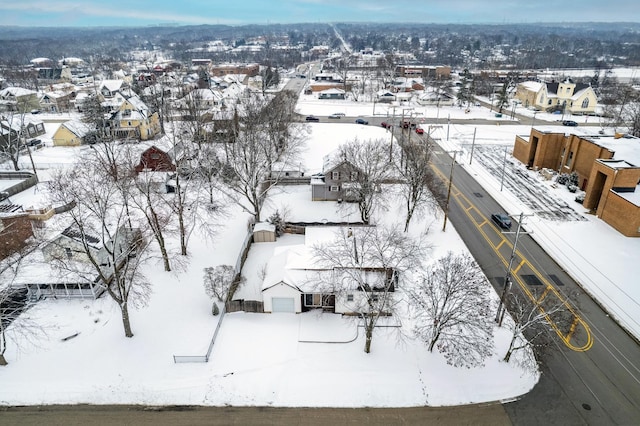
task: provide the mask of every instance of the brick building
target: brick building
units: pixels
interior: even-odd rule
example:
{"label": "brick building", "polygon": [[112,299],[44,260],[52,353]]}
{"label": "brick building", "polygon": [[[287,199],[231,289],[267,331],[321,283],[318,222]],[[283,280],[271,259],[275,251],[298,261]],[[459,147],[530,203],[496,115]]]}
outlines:
{"label": "brick building", "polygon": [[533,128],[528,136],[516,136],[513,153],[514,157],[530,168],[538,169],[547,168],[563,173],[577,172],[578,177],[578,185],[585,193],[584,206],[621,233],[630,237],[640,237],[640,139],[633,137],[567,134]]}

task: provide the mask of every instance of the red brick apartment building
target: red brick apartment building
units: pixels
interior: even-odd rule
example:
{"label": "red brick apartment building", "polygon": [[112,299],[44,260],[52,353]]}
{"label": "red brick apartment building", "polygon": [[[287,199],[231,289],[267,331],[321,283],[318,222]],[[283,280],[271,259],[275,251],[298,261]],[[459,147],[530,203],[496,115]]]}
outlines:
{"label": "red brick apartment building", "polygon": [[514,157],[530,168],[539,169],[546,168],[565,173],[577,172],[579,178],[578,185],[585,193],[584,206],[625,236],[632,237],[640,237],[640,138],[624,137],[618,134],[614,136],[567,134],[533,128],[528,136],[516,136],[513,153]]}

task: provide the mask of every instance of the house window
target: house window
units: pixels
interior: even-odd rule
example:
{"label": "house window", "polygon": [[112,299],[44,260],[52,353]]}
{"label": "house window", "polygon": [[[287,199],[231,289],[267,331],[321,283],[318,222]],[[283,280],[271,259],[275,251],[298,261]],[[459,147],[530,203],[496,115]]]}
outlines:
{"label": "house window", "polygon": [[159,160],[160,158],[160,154],[158,153],[152,153],[151,155],[150,153],[150,158],[154,160]]}
{"label": "house window", "polygon": [[569,154],[566,164],[566,167],[571,167],[571,164],[573,156],[573,152],[571,151]]}
{"label": "house window", "polygon": [[340,188],[339,186],[330,186],[330,192],[339,192]]}
{"label": "house window", "polygon": [[552,100],[550,98],[548,101],[548,105],[551,105],[552,104]]}
{"label": "house window", "polygon": [[566,89],[566,93],[569,93],[570,92],[570,88],[568,86]]}
{"label": "house window", "polygon": [[582,103],[582,108],[585,109],[589,107],[589,99],[587,98],[585,98]]}
{"label": "house window", "polygon": [[332,173],[332,180],[339,180],[340,178],[340,172],[336,171],[335,171],[333,172]]}
{"label": "house window", "polygon": [[358,172],[351,172],[351,173],[350,177],[351,181],[356,181],[358,177]]}
{"label": "house window", "polygon": [[65,253],[67,257],[68,258],[72,258],[72,252],[71,248],[67,247],[65,247]]}
{"label": "house window", "polygon": [[322,294],[305,294],[305,306],[310,307],[321,307],[322,305]]}
{"label": "house window", "polygon": [[354,299],[354,295],[352,294],[348,294],[347,296],[347,300],[348,302],[352,302]]}
{"label": "house window", "polygon": [[372,294],[371,298],[373,302],[378,302],[379,300],[379,295],[375,293],[373,294]]}

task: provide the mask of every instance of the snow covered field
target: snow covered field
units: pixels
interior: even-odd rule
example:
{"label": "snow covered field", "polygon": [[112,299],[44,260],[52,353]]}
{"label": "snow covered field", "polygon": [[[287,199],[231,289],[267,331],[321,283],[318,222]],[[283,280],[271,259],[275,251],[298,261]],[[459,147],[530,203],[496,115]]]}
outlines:
{"label": "snow covered field", "polygon": [[[500,361],[508,343],[502,329],[497,331],[495,355],[482,368],[458,369],[448,366],[438,353],[428,353],[422,343],[406,338],[398,342],[396,329],[377,329],[370,355],[363,352],[363,338],[355,323],[333,315],[310,312],[301,315],[232,313],[225,316],[209,363],[174,364],[173,355],[204,355],[219,318],[210,315],[210,304],[202,285],[202,269],[207,266],[235,263],[245,233],[248,216],[230,206],[230,213],[214,244],[207,245],[193,237],[189,264],[172,273],[163,272],[160,264],[146,268],[154,287],[149,304],[131,312],[134,338],[125,339],[118,311],[110,299],[88,300],[44,300],[26,313],[42,326],[42,333],[30,341],[10,345],[6,355],[10,364],[0,369],[0,404],[106,403],[289,406],[388,407],[452,405],[514,398],[533,388],[539,376]],[[625,238],[597,218],[554,222],[535,216],[526,225],[535,231],[534,235],[583,285],[612,310],[614,314],[640,335],[640,327],[631,314],[638,311],[640,296],[628,280],[640,272],[636,262],[640,254],[640,240]],[[304,169],[314,172],[321,168],[320,158],[345,141],[389,136],[383,128],[339,123],[313,123],[304,160]],[[311,203],[309,192],[293,187],[274,192],[266,204],[263,216],[286,206],[292,220],[341,220],[355,213],[336,208],[334,203]],[[476,142],[482,147],[476,154],[490,159],[512,144],[516,134],[528,133],[529,126],[491,126],[478,126]],[[247,298],[257,295],[258,269],[269,257],[274,245],[297,244],[300,237],[284,236],[274,244],[261,243],[253,246],[244,270],[248,282],[238,293]],[[472,166],[465,164],[511,215],[531,211],[508,188],[499,192],[500,180],[475,159]],[[303,95],[297,109],[303,114],[325,115],[341,111],[351,116],[372,114],[373,104],[305,99]],[[451,225],[444,234],[435,226],[429,232],[434,259],[449,250],[460,251],[465,248]],[[446,149],[466,148],[470,141],[474,126],[452,125],[448,142],[444,128],[434,130],[434,135]],[[475,106],[468,115],[458,108],[419,108],[424,117],[493,117],[489,110]],[[427,229],[442,217],[426,217],[412,226],[417,233]],[[548,192],[575,205],[566,189],[548,187]],[[380,221],[389,222],[399,214],[392,206]],[[53,163],[43,152],[36,162]],[[309,340],[338,341],[343,343],[305,343]],[[385,113],[378,104],[375,113]],[[597,247],[592,253],[586,247]]]}

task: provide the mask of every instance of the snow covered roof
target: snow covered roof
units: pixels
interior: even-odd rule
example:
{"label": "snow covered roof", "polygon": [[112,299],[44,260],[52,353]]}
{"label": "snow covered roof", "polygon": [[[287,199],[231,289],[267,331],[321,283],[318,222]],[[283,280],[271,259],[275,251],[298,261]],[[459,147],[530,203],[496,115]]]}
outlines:
{"label": "snow covered roof", "polygon": [[48,58],[44,57],[40,57],[30,60],[30,63],[35,64],[45,63],[48,62],[52,62],[52,60]]}
{"label": "snow covered roof", "polygon": [[0,90],[0,98],[5,98],[10,96],[13,97],[19,97],[38,93],[32,90],[20,87],[7,87],[7,88]]}
{"label": "snow covered roof", "polygon": [[536,92],[536,93],[540,91],[544,84],[544,83],[533,81],[528,81],[520,83],[521,86],[527,90],[531,91]]}
{"label": "snow covered roof", "polygon": [[343,94],[346,92],[342,89],[336,88],[330,88],[321,91],[318,93],[329,94]]}
{"label": "snow covered roof", "polygon": [[115,92],[120,90],[124,82],[123,80],[103,80],[100,85],[100,88],[106,87],[110,92]]}
{"label": "snow covered roof", "polygon": [[604,137],[585,137],[585,139],[589,140],[593,143],[608,149],[615,153],[613,157],[614,160],[622,160],[636,167],[640,167],[640,138],[631,137],[627,138],[628,137],[617,138],[614,136],[608,136]]}
{"label": "snow covered roof", "polygon": [[92,128],[88,124],[78,120],[71,120],[61,124],[63,126],[75,135],[79,137],[83,137],[92,131]]}
{"label": "snow covered roof", "polygon": [[266,231],[275,232],[275,225],[268,222],[259,222],[254,225],[254,232],[262,231]]}

